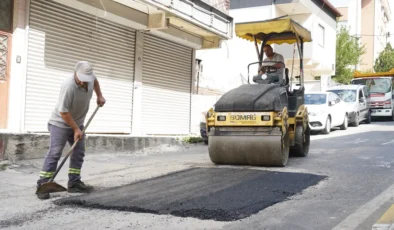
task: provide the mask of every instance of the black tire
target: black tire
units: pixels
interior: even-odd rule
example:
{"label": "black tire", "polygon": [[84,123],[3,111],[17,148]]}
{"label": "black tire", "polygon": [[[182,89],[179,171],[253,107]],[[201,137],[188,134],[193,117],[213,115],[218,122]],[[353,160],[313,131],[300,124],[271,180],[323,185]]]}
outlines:
{"label": "black tire", "polygon": [[392,114],[390,118],[390,121],[394,121],[394,108],[392,111]]}
{"label": "black tire", "polygon": [[281,167],[285,167],[288,163],[289,156],[290,152],[290,140],[288,131],[286,129],[286,133],[285,135],[282,139],[282,157],[282,161],[279,166]]}
{"label": "black tire", "polygon": [[372,118],[371,113],[369,110],[367,117],[365,121],[366,124],[370,124],[372,122]]}
{"label": "black tire", "polygon": [[341,124],[340,129],[342,130],[346,130],[348,127],[348,116],[346,113],[344,119],[342,126]]}
{"label": "black tire", "polygon": [[326,125],[324,130],[320,131],[324,134],[329,134],[331,130],[331,120],[329,116],[328,116],[326,121]]}
{"label": "black tire", "polygon": [[302,125],[298,125],[296,126],[295,135],[295,142],[294,146],[291,147],[291,155],[294,156],[301,157],[305,157],[307,156],[309,152],[310,140],[310,129],[308,125],[304,133],[304,129]]}
{"label": "black tire", "polygon": [[353,124],[354,127],[358,127],[360,123],[359,114],[360,113],[356,113],[355,120]]}

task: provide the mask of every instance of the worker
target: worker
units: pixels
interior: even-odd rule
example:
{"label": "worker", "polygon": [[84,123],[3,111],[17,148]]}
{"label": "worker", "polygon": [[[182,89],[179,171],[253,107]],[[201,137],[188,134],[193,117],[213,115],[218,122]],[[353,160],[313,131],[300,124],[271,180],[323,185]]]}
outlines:
{"label": "worker", "polygon": [[[49,150],[46,155],[39,179],[37,182],[37,187],[46,182],[53,176],[64,148],[67,142],[72,146],[74,141],[78,141],[70,157],[70,162],[68,174],[68,192],[73,193],[77,192],[82,193],[86,193],[92,191],[94,187],[87,185],[81,181],[81,170],[84,159],[85,151],[85,136],[82,132],[86,115],[88,113],[90,101],[94,90],[97,97],[97,104],[102,107],[106,101],[101,92],[100,86],[98,81],[89,62],[83,61],[78,61],[72,75],[66,78],[62,83],[58,100],[48,122],[48,130],[50,133],[50,142]],[[38,193],[37,196],[40,199],[49,199],[49,193]]]}
{"label": "worker", "polygon": [[284,73],[284,58],[281,54],[275,53],[274,53],[272,48],[270,45],[266,45],[263,47],[263,51],[267,57],[262,61],[277,62],[277,63],[271,66],[275,67],[277,70],[277,74],[280,76],[282,76],[282,78],[280,78],[279,83],[281,85],[286,81]]}

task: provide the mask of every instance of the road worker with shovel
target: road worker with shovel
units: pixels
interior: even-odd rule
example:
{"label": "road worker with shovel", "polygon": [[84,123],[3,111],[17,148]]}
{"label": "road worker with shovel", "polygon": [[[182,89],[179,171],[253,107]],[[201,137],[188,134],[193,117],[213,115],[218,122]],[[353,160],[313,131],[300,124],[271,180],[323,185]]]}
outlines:
{"label": "road worker with shovel", "polygon": [[[86,193],[92,191],[93,187],[85,184],[81,181],[81,169],[83,164],[85,152],[85,136],[84,131],[99,108],[103,106],[106,101],[102,95],[99,83],[93,72],[92,66],[87,61],[81,61],[76,64],[75,69],[73,74],[65,79],[61,87],[58,101],[52,113],[48,123],[48,130],[50,133],[50,143],[49,150],[45,157],[44,164],[40,173],[40,177],[37,183],[37,189],[36,194],[39,199],[48,199],[51,192],[65,191],[66,189],[52,181],[69,155],[71,154],[68,175],[69,178],[67,191],[71,193],[77,193],[75,192]],[[97,103],[98,105],[96,110],[85,127],[84,126],[85,117],[89,110],[89,104],[93,93],[93,89],[97,96]],[[72,146],[66,157],[57,169],[57,165],[67,141]]]}

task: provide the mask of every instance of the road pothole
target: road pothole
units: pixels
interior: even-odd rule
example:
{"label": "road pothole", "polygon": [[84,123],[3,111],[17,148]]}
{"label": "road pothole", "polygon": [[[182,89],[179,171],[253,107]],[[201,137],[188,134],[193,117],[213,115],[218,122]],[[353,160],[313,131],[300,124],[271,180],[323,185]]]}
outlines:
{"label": "road pothole", "polygon": [[60,199],[54,202],[59,205],[74,205],[91,208],[160,214],[172,215],[182,217],[191,217],[201,219],[211,219],[219,221],[232,221],[242,219],[252,215],[274,204],[281,202],[311,186],[315,185],[326,176],[302,173],[282,172],[229,168],[194,168],[118,187],[102,190],[87,194]]}

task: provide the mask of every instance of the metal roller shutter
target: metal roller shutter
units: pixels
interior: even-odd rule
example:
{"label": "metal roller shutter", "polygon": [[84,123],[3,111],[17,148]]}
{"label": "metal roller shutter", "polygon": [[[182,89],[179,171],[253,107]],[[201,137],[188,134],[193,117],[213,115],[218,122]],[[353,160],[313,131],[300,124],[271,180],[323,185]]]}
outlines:
{"label": "metal roller shutter", "polygon": [[144,42],[142,84],[143,88],[142,93],[142,134],[164,134],[169,135],[190,134],[191,89],[192,69],[192,55],[193,49],[149,35],[145,35]]}
{"label": "metal roller shutter", "polygon": [[[86,132],[105,133],[131,133],[133,83],[134,78],[135,36],[135,30],[85,13],[52,1],[44,0],[32,0],[30,8],[30,24],[27,69],[25,124],[26,131],[37,132],[47,132],[47,122],[53,109],[56,104],[61,84],[64,78],[72,74],[76,62],[80,60],[86,60],[92,63],[95,72],[99,80],[102,92],[107,101],[106,105],[100,109]],[[96,107],[96,96],[94,92],[85,123]]]}

